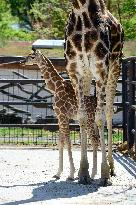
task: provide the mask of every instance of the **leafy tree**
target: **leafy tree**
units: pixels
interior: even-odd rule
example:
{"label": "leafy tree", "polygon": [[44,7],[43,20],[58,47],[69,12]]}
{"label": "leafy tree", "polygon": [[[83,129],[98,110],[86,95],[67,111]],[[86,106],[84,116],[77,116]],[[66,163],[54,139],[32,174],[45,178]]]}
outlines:
{"label": "leafy tree", "polygon": [[33,17],[34,18],[33,23],[34,30],[35,30],[40,38],[55,38],[59,39],[60,38],[64,38],[64,32],[68,14],[69,8],[70,5],[68,0],[48,0],[48,2],[47,4],[47,0],[35,0],[34,4],[32,6],[32,10],[31,8],[30,13]]}
{"label": "leafy tree", "polygon": [[9,38],[9,34],[11,30],[10,23],[11,25],[11,21],[13,24],[13,20],[10,10],[10,6],[6,4],[6,2],[2,0],[0,0],[0,46],[2,46],[5,42],[5,40]]}
{"label": "leafy tree", "polygon": [[[60,39],[64,38],[65,28],[69,12],[71,5],[69,0],[27,0],[29,1],[23,0],[0,0],[0,39],[14,39],[29,40],[37,38],[51,38]],[[126,39],[136,39],[136,30],[135,32],[136,24],[136,0],[105,0],[106,3],[109,10],[120,20],[123,25],[125,31],[125,35]],[[16,22],[19,22],[22,26],[23,29],[27,25],[32,32],[26,32],[26,29],[16,30],[12,29],[11,25]]]}
{"label": "leafy tree", "polygon": [[64,29],[66,22],[70,4],[68,0],[33,0],[29,1],[23,0],[16,1],[18,0],[6,0],[6,1],[11,7],[11,11],[13,16],[17,16],[21,25],[29,25],[30,29],[34,31],[38,38],[64,38]]}
{"label": "leafy tree", "polygon": [[136,38],[136,0],[124,0],[121,5],[121,9],[122,23],[124,27],[126,39],[132,39]]}
{"label": "leafy tree", "polygon": [[125,38],[128,39],[132,39],[136,38],[136,6],[136,0],[108,0],[107,3],[107,5],[109,9],[121,22],[123,26],[125,33]]}
{"label": "leafy tree", "polygon": [[5,41],[14,39],[19,40],[32,40],[34,37],[33,33],[27,31],[22,29],[18,30],[14,29],[13,26],[15,24],[19,22],[18,17],[13,16],[11,12],[10,4],[5,0],[0,0],[0,47],[4,45],[7,42]]}
{"label": "leafy tree", "polygon": [[[33,16],[33,28],[40,38],[63,38],[64,36],[64,29],[67,21],[67,17],[69,12],[70,6],[69,0],[63,0],[65,1],[59,0],[35,0],[32,5],[32,7],[29,14],[31,16]],[[107,0],[106,3],[108,8],[121,22],[124,28],[125,32],[125,38],[128,39],[132,39],[136,38],[136,30],[135,32],[136,24],[136,0]]]}
{"label": "leafy tree", "polygon": [[28,24],[26,25],[29,25],[30,28],[33,29],[33,16],[31,16],[29,12],[32,7],[32,6],[35,1],[36,0],[27,0],[29,1],[23,0],[6,0],[7,4],[9,4],[11,9],[11,14],[16,17],[18,17],[20,24],[24,25]]}

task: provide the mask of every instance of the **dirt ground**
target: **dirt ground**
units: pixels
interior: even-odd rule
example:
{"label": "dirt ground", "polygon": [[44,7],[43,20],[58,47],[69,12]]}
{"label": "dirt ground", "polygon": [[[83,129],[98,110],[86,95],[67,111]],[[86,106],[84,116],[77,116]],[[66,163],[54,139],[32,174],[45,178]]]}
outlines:
{"label": "dirt ground", "polygon": [[[9,41],[8,43],[7,41],[4,47],[0,47],[0,55],[13,55],[25,56],[29,54],[31,50],[32,44],[33,42],[14,41]],[[136,48],[135,50],[136,44],[136,40],[131,40],[133,41],[128,41],[124,43],[124,50],[123,48],[124,57],[133,56],[135,56],[136,54]],[[55,57],[64,57],[63,49],[42,49],[42,51],[46,56]]]}
{"label": "dirt ground", "polygon": [[[114,153],[116,176],[111,178],[112,185],[106,187],[102,187],[99,185],[100,181],[101,152],[98,152],[98,173],[94,181],[89,185],[82,185],[75,181],[71,182],[66,180],[69,173],[69,165],[68,158],[66,150],[64,152],[64,171],[60,180],[56,181],[51,177],[56,173],[58,165],[58,150],[47,149],[33,148],[6,148],[1,147],[0,152],[0,205],[21,205],[19,204],[28,205],[39,205],[43,204],[48,205],[106,205],[114,204],[121,205],[136,205],[136,162],[129,158],[127,158],[118,153]],[[77,176],[79,166],[80,156],[80,150],[74,150],[73,155],[76,171],[75,176]],[[88,156],[90,164],[90,173],[92,168],[92,151],[88,152]]]}

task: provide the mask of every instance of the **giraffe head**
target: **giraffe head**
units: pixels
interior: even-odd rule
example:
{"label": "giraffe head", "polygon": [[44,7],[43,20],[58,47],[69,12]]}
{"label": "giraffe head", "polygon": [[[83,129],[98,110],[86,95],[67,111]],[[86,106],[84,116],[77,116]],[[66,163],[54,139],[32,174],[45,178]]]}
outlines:
{"label": "giraffe head", "polygon": [[33,50],[26,58],[24,63],[26,64],[24,65],[31,65],[38,64],[39,60],[41,59],[41,55],[42,55],[40,51],[38,50],[33,49]]}

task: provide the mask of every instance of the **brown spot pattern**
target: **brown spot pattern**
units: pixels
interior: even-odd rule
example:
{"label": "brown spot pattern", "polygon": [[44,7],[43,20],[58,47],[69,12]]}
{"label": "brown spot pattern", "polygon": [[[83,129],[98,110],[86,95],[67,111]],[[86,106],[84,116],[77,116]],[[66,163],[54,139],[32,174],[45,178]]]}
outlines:
{"label": "brown spot pattern", "polygon": [[82,45],[81,47],[82,41],[82,35],[80,34],[75,34],[72,39],[73,42],[76,48],[80,51],[82,51]]}
{"label": "brown spot pattern", "polygon": [[87,53],[90,49],[91,51],[92,45],[93,47],[93,42],[97,41],[98,37],[97,32],[94,30],[90,30],[92,31],[88,31],[85,35],[84,37],[85,41],[84,42],[85,46],[84,44],[86,51]]}
{"label": "brown spot pattern", "polygon": [[72,3],[74,7],[74,8],[79,9],[80,9],[79,5],[77,0],[73,0]]}
{"label": "brown spot pattern", "polygon": [[85,12],[82,13],[83,17],[84,26],[87,28],[91,28],[91,21],[90,20]]}
{"label": "brown spot pattern", "polygon": [[113,63],[119,56],[119,53],[118,52],[117,53],[113,53],[110,55],[110,59]]}
{"label": "brown spot pattern", "polygon": [[76,18],[74,13],[73,11],[70,15],[69,20],[69,22],[67,26],[67,30],[66,31],[67,35],[71,35],[72,34],[74,30],[74,26],[76,22]]}
{"label": "brown spot pattern", "polygon": [[49,72],[44,72],[44,76],[43,74],[44,79],[49,79],[50,75],[49,76]]}
{"label": "brown spot pattern", "polygon": [[117,27],[112,21],[111,30],[111,34],[116,34],[117,32]]}
{"label": "brown spot pattern", "polygon": [[70,59],[73,59],[76,55],[75,51],[74,51],[72,46],[70,42],[71,41],[67,41],[67,48],[66,53]]}
{"label": "brown spot pattern", "polygon": [[104,80],[106,76],[105,70],[101,68],[101,70],[100,68],[97,72],[102,80]]}
{"label": "brown spot pattern", "polygon": [[122,44],[120,43],[113,49],[114,52],[118,52],[121,51],[122,48]]}
{"label": "brown spot pattern", "polygon": [[110,48],[109,35],[108,31],[105,29],[105,30],[100,32],[100,39],[104,42],[105,46],[109,49]]}
{"label": "brown spot pattern", "polygon": [[59,81],[57,81],[56,84],[57,87],[59,87],[63,84]]}
{"label": "brown spot pattern", "polygon": [[75,63],[71,63],[70,66],[69,71],[71,72],[75,72],[77,64]]}
{"label": "brown spot pattern", "polygon": [[111,50],[113,51],[114,46],[119,42],[120,42],[121,38],[120,34],[118,33],[115,35],[111,35]]}
{"label": "brown spot pattern", "polygon": [[96,84],[100,89],[102,85],[100,81],[97,81]]}
{"label": "brown spot pattern", "polygon": [[47,84],[49,89],[53,91],[55,91],[55,86],[53,82],[52,81],[48,81],[48,83]]}
{"label": "brown spot pattern", "polygon": [[103,59],[108,52],[101,42],[99,42],[96,47],[95,50],[95,52],[96,54],[99,59]]}
{"label": "brown spot pattern", "polygon": [[79,0],[82,5],[84,5],[86,2],[86,0]]}
{"label": "brown spot pattern", "polygon": [[78,18],[76,26],[76,31],[82,31],[82,22],[80,16],[78,16]]}
{"label": "brown spot pattern", "polygon": [[96,2],[96,0],[90,0],[90,2],[88,8],[89,16],[95,28],[96,27],[97,28],[100,24],[102,21],[102,19],[100,15],[100,7]]}

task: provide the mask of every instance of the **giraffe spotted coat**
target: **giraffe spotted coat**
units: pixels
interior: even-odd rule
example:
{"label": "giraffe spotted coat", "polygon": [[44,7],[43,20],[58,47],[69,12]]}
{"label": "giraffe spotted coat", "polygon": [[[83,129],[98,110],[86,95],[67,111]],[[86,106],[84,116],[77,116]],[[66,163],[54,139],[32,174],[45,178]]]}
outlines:
{"label": "giraffe spotted coat", "polygon": [[[89,96],[91,87],[92,78],[94,78],[96,82],[97,101],[97,105],[95,117],[95,120],[99,130],[100,139],[101,143],[102,157],[101,172],[101,181],[103,185],[107,184],[107,180],[110,176],[114,174],[114,163],[112,155],[112,125],[113,109],[113,105],[116,89],[118,77],[119,77],[123,43],[123,31],[122,27],[115,17],[108,11],[105,5],[104,0],[71,0],[73,8],[69,16],[69,19],[66,27],[65,38],[65,56],[67,64],[66,68],[76,94],[78,106],[78,112],[81,136],[81,158],[79,176],[79,181],[82,183],[89,182],[88,162],[87,155],[87,136],[85,131],[87,124],[87,114],[85,109],[84,96]],[[107,121],[108,135],[108,162],[107,160],[104,136],[104,130],[105,120]],[[106,106],[103,105],[106,101]]]}
{"label": "giraffe spotted coat", "polygon": [[[64,144],[66,143],[68,151],[68,153],[70,164],[70,174],[68,178],[70,179],[74,179],[74,174],[75,170],[72,156],[71,145],[70,135],[69,124],[69,120],[72,119],[77,119],[77,114],[78,108],[77,101],[74,90],[72,86],[70,81],[65,80],[59,75],[57,71],[52,64],[49,59],[44,56],[40,51],[36,50],[26,58],[25,63],[26,64],[28,65],[37,64],[42,74],[46,84],[46,87],[53,93],[54,97],[54,102],[53,107],[57,117],[59,126],[59,166],[57,174],[53,177],[60,178],[61,174],[63,170],[63,152]],[[93,150],[93,159],[92,178],[95,178],[94,177],[97,172],[97,152],[99,141],[99,137],[97,127],[95,123],[95,115],[96,105],[97,101],[95,96],[85,96],[84,98],[85,106],[87,114],[87,128],[86,130],[88,137],[92,144]]]}

